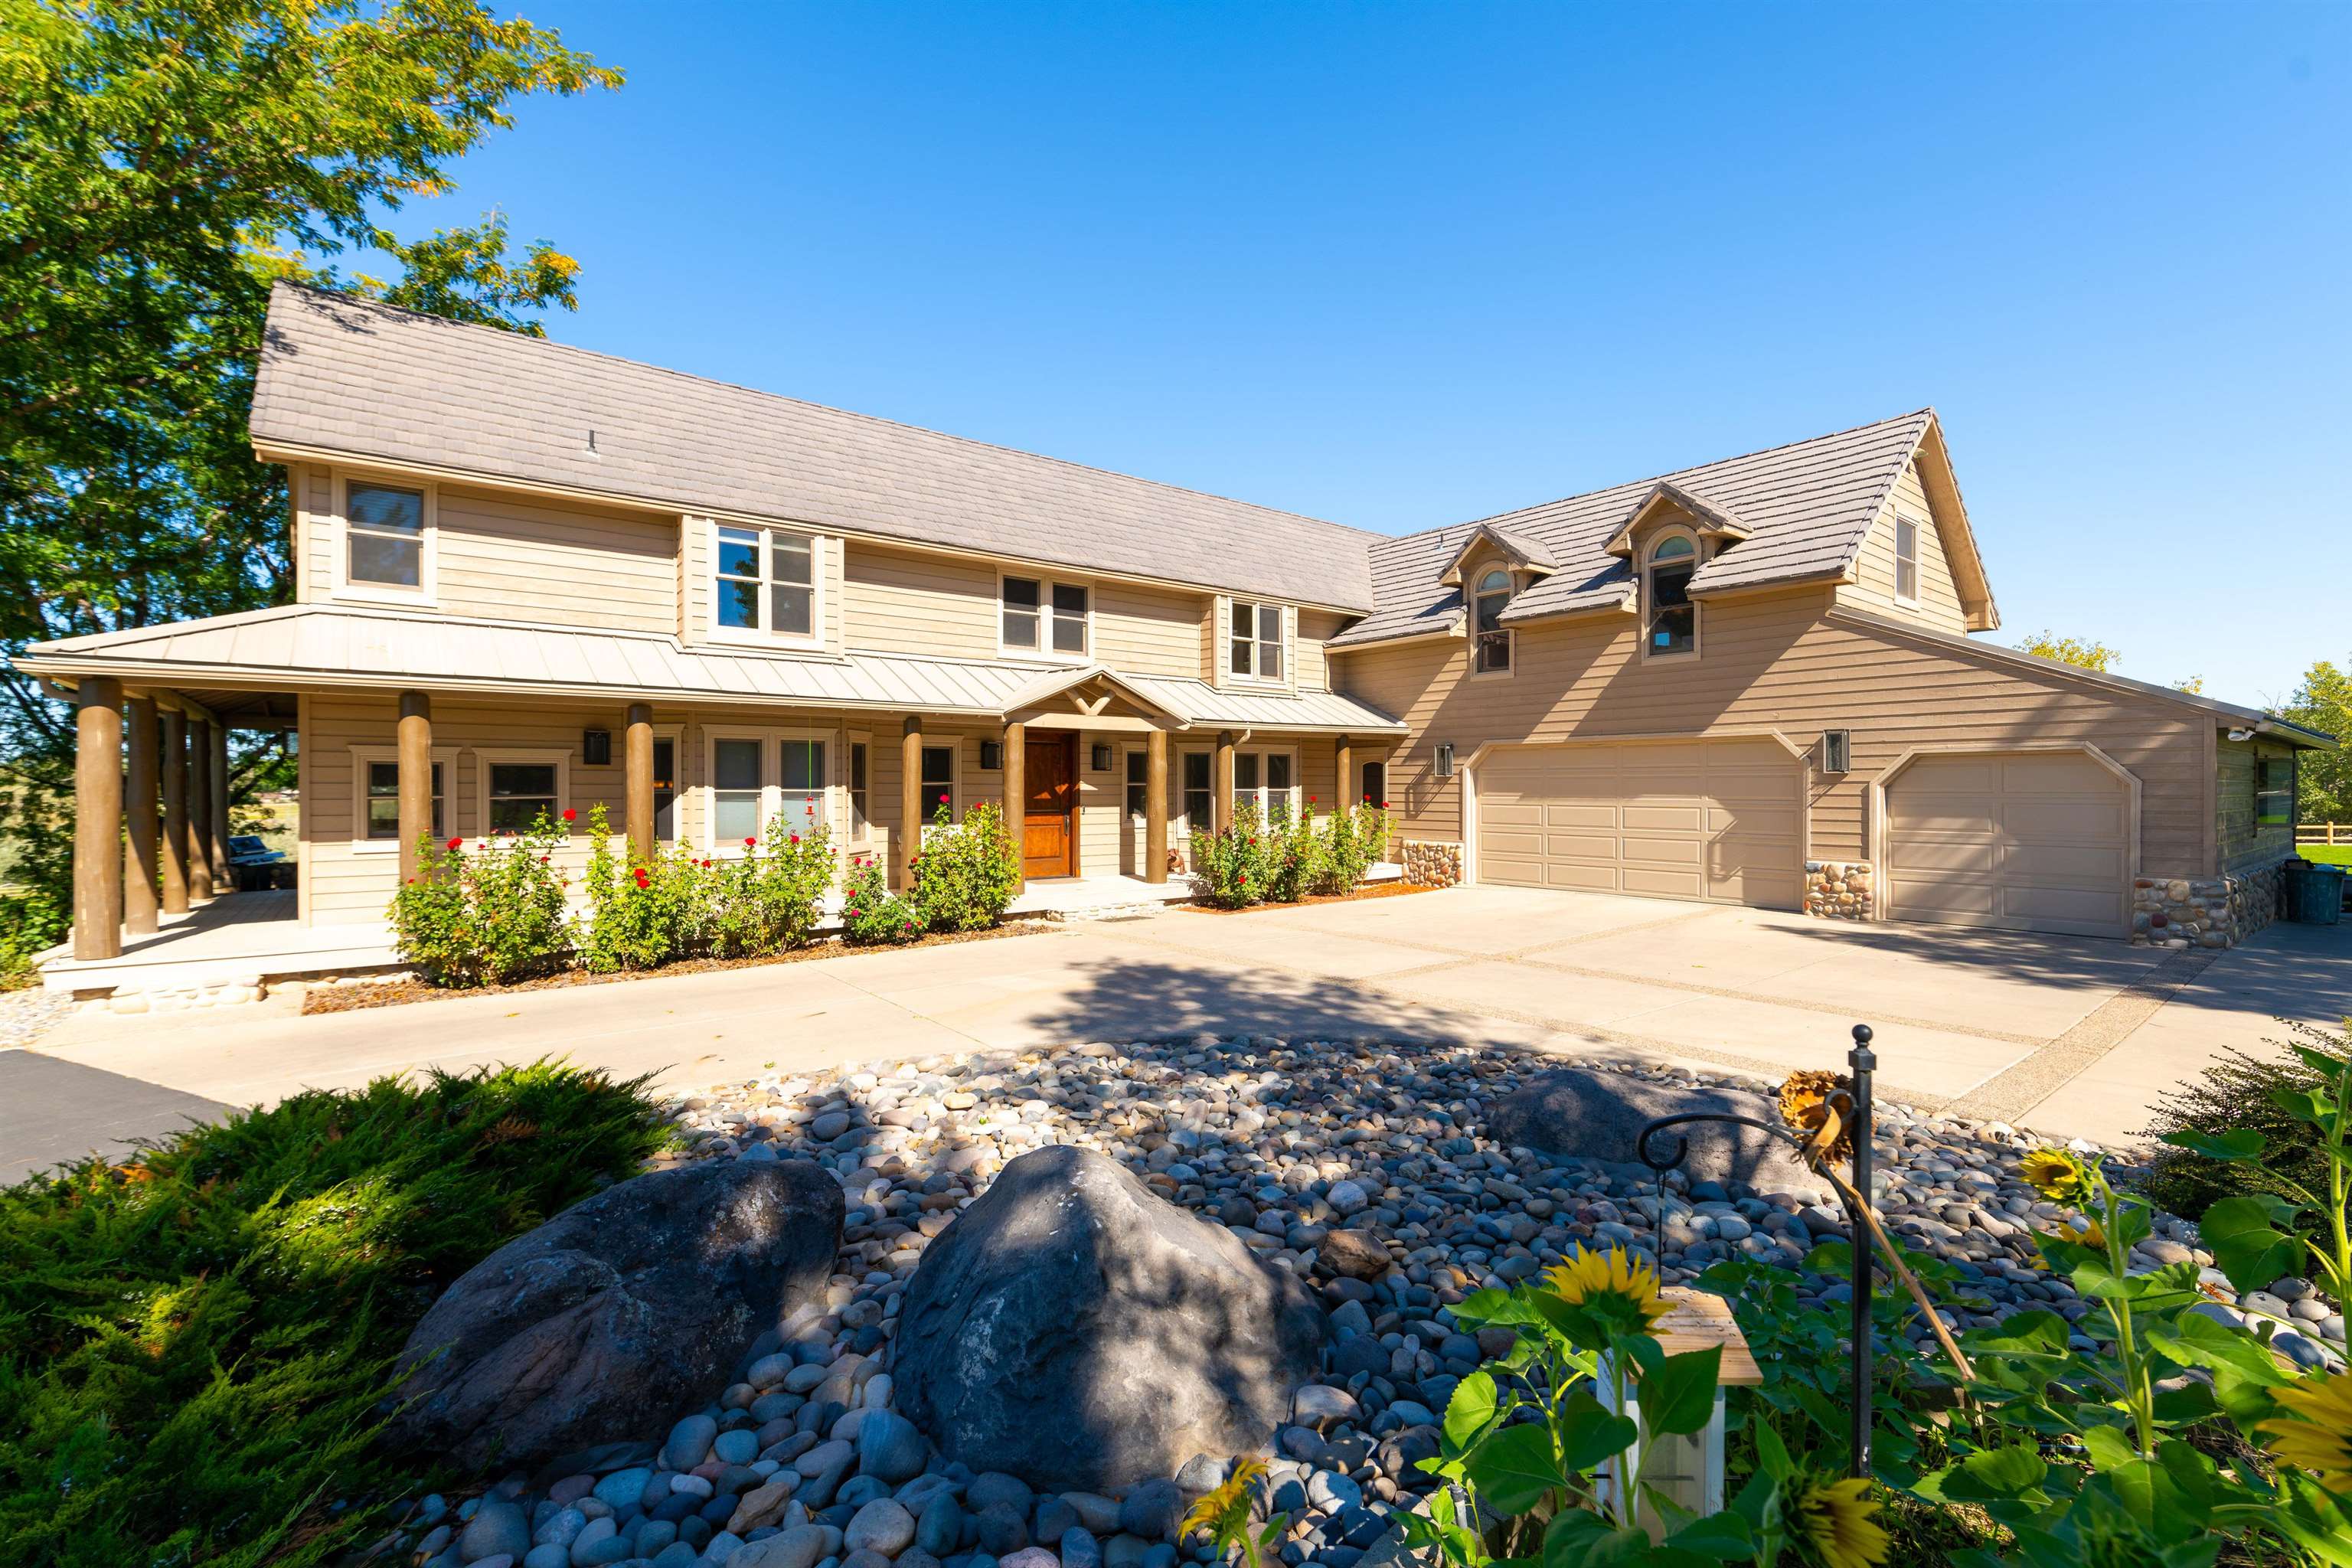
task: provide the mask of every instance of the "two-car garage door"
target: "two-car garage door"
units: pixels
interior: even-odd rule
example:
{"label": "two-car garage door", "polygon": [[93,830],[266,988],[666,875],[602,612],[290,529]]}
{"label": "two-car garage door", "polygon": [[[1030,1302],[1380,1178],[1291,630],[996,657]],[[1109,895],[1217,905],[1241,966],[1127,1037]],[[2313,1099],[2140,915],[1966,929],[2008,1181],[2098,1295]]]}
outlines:
{"label": "two-car garage door", "polygon": [[1484,881],[1794,908],[1801,899],[1803,795],[1799,761],[1769,738],[1497,747],[1479,764],[1476,784],[1478,877]]}

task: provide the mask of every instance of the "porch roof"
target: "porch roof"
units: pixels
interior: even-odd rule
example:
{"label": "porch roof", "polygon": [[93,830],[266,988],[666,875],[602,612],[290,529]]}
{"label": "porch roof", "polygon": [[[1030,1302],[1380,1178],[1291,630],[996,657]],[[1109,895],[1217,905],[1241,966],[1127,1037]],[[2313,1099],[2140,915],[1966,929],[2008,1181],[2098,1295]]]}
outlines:
{"label": "porch roof", "polygon": [[[997,718],[1034,701],[1055,671],[998,661],[861,651],[794,657],[682,646],[675,637],[491,620],[461,620],[394,608],[307,604],[33,644],[13,661],[26,674],[70,683],[81,676],[111,675],[131,684],[181,689],[295,690],[374,689],[868,709]],[[1076,667],[1067,673],[1080,680],[1105,674],[1142,695],[1182,729],[1205,724],[1402,734],[1399,721],[1337,693],[1247,694],[1218,691],[1203,681],[1108,672],[1097,667]]]}

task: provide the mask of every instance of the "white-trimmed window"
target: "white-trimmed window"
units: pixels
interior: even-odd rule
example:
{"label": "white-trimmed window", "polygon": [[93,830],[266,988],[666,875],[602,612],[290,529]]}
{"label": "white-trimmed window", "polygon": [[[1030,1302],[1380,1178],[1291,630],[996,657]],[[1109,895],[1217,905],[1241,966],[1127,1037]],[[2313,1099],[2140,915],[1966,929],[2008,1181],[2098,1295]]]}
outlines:
{"label": "white-trimmed window", "polygon": [[1213,754],[1206,750],[1181,750],[1175,786],[1175,815],[1187,832],[1213,830]]}
{"label": "white-trimmed window", "polygon": [[1695,541],[1686,533],[1674,532],[1661,537],[1650,546],[1645,569],[1647,614],[1644,645],[1645,658],[1689,656],[1698,651],[1698,605],[1690,597],[1689,585],[1698,563]]}
{"label": "white-trimmed window", "polygon": [[718,636],[814,642],[818,611],[818,542],[814,536],[787,530],[717,523],[713,535],[712,626]]}
{"label": "white-trimmed window", "polygon": [[1236,677],[1272,681],[1284,679],[1284,608],[1278,605],[1236,599],[1231,605],[1229,671]]}
{"label": "white-trimmed window", "polygon": [[1123,809],[1130,826],[1141,826],[1147,821],[1149,800],[1149,769],[1148,753],[1140,748],[1129,748],[1124,752],[1123,771]]}
{"label": "white-trimmed window", "polygon": [[740,854],[768,834],[772,824],[787,836],[811,833],[832,823],[834,816],[829,749],[836,738],[831,731],[706,731],[708,809],[705,815],[705,842],[714,854]]}
{"label": "white-trimmed window", "polygon": [[1000,578],[1000,639],[1003,651],[1085,657],[1091,648],[1091,593],[1087,584],[1007,574]]}
{"label": "white-trimmed window", "polygon": [[435,590],[437,525],[434,487],[344,475],[338,477],[341,526],[335,558],[335,593],[341,597],[407,604],[430,603]]}
{"label": "white-trimmed window", "polygon": [[872,820],[870,815],[870,775],[872,751],[870,736],[863,732],[850,732],[846,743],[846,782],[849,842],[862,844],[870,840]]}
{"label": "white-trimmed window", "polygon": [[1237,751],[1234,755],[1234,801],[1237,810],[1245,804],[1255,805],[1261,820],[1270,826],[1286,823],[1295,818],[1299,807],[1298,760],[1295,750],[1285,748]]}
{"label": "white-trimmed window", "polygon": [[1897,515],[1895,527],[1895,597],[1905,604],[1916,604],[1918,597],[1918,525],[1909,518]]}
{"label": "white-trimmed window", "polygon": [[1499,567],[1486,570],[1476,583],[1473,599],[1475,624],[1475,670],[1479,673],[1507,673],[1511,670],[1514,649],[1512,631],[1501,625],[1500,616],[1510,602],[1513,585],[1508,572]]}
{"label": "white-trimmed window", "polygon": [[922,822],[929,823],[944,804],[950,820],[960,820],[961,805],[959,788],[960,744],[923,745],[920,753],[919,784]]}
{"label": "white-trimmed window", "polygon": [[551,752],[478,752],[478,765],[481,785],[483,832],[488,835],[520,834],[529,831],[543,813],[556,832],[565,831],[560,816],[568,803],[568,755]]}
{"label": "white-trimmed window", "polygon": [[[378,850],[395,850],[399,840],[397,747],[389,746],[357,746],[351,748],[353,772],[353,844]],[[458,749],[436,747],[431,751],[432,805],[429,834],[436,842],[457,832],[449,788],[456,776]]]}

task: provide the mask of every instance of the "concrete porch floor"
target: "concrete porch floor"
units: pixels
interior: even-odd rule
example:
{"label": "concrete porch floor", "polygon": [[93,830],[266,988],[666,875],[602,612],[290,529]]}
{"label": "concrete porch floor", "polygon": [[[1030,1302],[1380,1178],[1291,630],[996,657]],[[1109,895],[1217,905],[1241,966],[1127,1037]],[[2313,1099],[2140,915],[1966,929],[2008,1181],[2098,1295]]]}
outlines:
{"label": "concrete porch floor", "polygon": [[[165,916],[157,933],[127,939],[121,955],[107,960],[74,960],[68,946],[41,964],[44,988],[93,998],[116,992],[180,990],[373,972],[399,966],[389,927],[382,921],[303,926],[299,921],[296,892],[279,889],[224,895],[181,915]],[[1196,895],[1191,879],[1174,876],[1162,885],[1118,875],[1033,881],[1008,910],[1013,917],[1085,919],[1187,902]],[[832,894],[817,929],[822,932],[839,929],[840,900]],[[1383,862],[1367,875],[1370,882],[1401,879],[1402,867]]]}

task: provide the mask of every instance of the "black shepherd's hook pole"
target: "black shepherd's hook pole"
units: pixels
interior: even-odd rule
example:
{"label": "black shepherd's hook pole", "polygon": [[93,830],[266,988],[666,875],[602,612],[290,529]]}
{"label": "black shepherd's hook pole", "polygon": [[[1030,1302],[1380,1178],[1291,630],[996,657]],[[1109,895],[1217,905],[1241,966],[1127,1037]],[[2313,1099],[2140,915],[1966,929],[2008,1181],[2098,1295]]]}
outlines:
{"label": "black shepherd's hook pole", "polygon": [[[1853,1388],[1851,1474],[1857,1478],[1868,1478],[1873,1407],[1873,1238],[1868,1220],[1862,1212],[1848,1215],[1853,1262]],[[1852,1184],[1855,1204],[1872,1203],[1873,1075],[1875,1055],[1869,1047],[1874,1032],[1868,1025],[1855,1025],[1852,1032],[1854,1044],[1849,1054],[1853,1130]]]}
{"label": "black shepherd's hook pole", "polygon": [[[1851,1473],[1857,1478],[1867,1478],[1873,1408],[1873,1304],[1874,1248],[1868,1217],[1858,1210],[1848,1215],[1852,1280]],[[1874,1053],[1870,1047],[1874,1031],[1866,1025],[1855,1025],[1852,1031],[1853,1045],[1848,1057],[1851,1085],[1842,1114],[1852,1132],[1852,1193],[1856,1205],[1871,1203]],[[1660,1226],[1664,1226],[1664,1173],[1681,1163],[1689,1149],[1686,1137],[1675,1137],[1671,1153],[1653,1151],[1652,1141],[1670,1128],[1697,1122],[1722,1122],[1748,1126],[1802,1151],[1807,1141],[1788,1128],[1737,1114],[1699,1112],[1658,1119],[1644,1125],[1636,1140],[1636,1157],[1658,1173],[1660,1183]]]}

